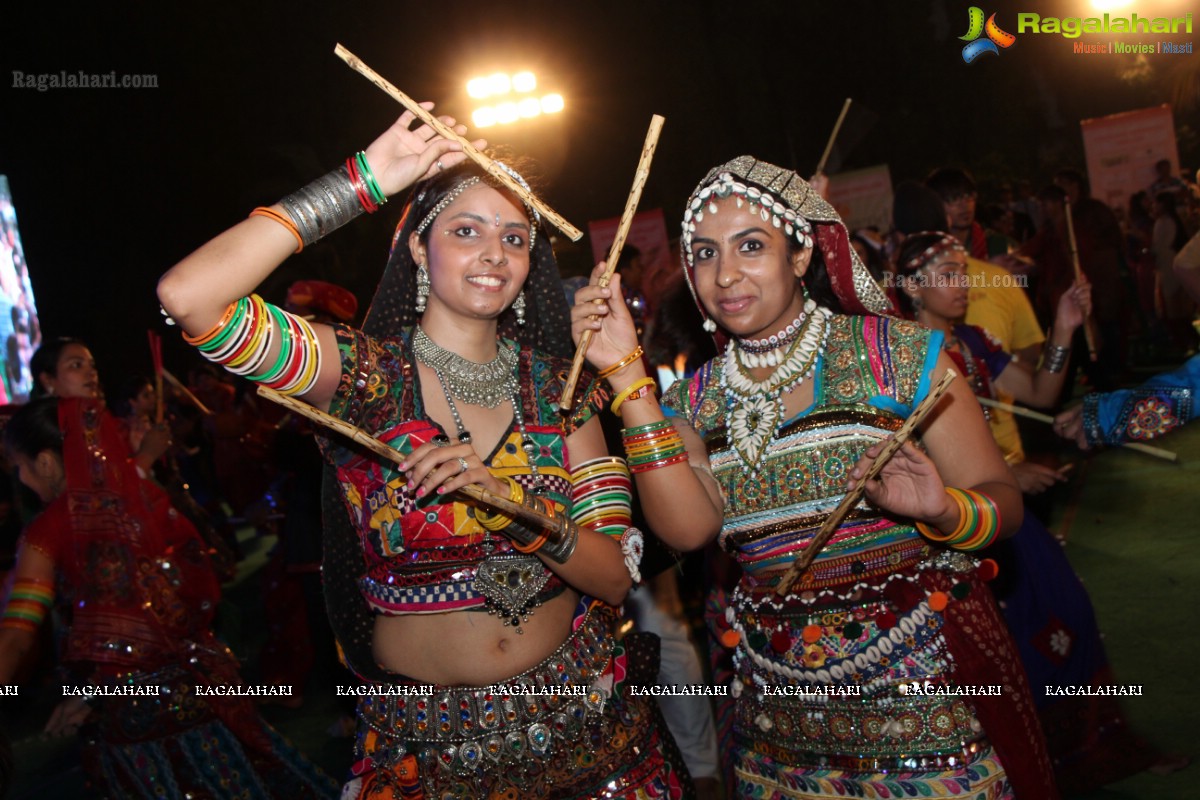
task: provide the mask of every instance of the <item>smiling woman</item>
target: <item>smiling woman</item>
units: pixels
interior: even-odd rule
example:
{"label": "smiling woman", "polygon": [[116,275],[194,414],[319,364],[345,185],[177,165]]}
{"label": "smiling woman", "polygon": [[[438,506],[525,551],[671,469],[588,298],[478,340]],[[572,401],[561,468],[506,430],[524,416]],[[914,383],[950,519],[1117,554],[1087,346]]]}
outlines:
{"label": "smiling woman", "polygon": [[[557,406],[570,351],[566,306],[548,237],[540,234],[538,213],[464,157],[457,145],[405,116],[347,165],[219,236],[172,269],[159,283],[162,302],[205,356],[350,422],[403,454],[402,464],[383,463],[342,442],[325,440],[326,469],[324,586],[332,621],[347,663],[375,691],[361,699],[355,769],[342,797],[418,796],[441,797],[682,797],[690,783],[651,701],[629,695],[624,679],[641,676],[643,657],[632,636],[619,645],[614,638],[617,611],[636,573],[622,547],[637,534],[630,526],[629,477],[623,461],[607,457],[596,413],[605,398],[597,383],[589,385],[573,414],[563,417]],[[384,274],[363,327],[312,325],[247,294],[293,251],[414,184]],[[554,530],[527,526],[455,492],[470,483],[555,519]],[[555,693],[529,697],[499,684]]]}
{"label": "smiling woman", "polygon": [[[820,798],[947,794],[986,798],[1057,797],[1025,677],[971,551],[1015,530],[1020,496],[967,387],[956,381],[921,430],[922,448],[907,444],[890,460],[790,594],[777,594],[778,580],[804,551],[847,489],[864,480],[868,464],[948,369],[939,334],[885,315],[888,303],[850,247],[848,233],[833,207],[793,172],[744,156],[710,170],[687,202],[681,241],[685,273],[706,320],[726,352],[666,391],[661,409],[653,396],[633,396],[620,407],[631,460],[650,429],[668,452],[685,451],[686,464],[670,460],[637,475],[639,495],[650,526],[665,542],[689,550],[715,539],[740,564],[741,577],[730,595],[713,597],[715,635],[732,659],[730,724],[725,734],[733,796]],[[575,331],[595,330],[587,356],[597,367],[616,363],[636,340],[619,294],[593,285],[576,293]],[[608,381],[619,396],[637,386],[642,374],[633,366],[612,371]],[[998,696],[966,697],[978,686],[1004,687]],[[904,693],[914,683],[939,687],[931,695]]]}

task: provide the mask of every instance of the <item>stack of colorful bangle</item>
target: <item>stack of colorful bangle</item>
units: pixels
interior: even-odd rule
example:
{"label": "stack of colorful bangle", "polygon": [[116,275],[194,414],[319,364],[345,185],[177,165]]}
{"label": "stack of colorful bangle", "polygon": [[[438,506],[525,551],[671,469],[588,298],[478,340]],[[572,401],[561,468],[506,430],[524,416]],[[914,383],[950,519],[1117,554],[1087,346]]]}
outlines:
{"label": "stack of colorful bangle", "polygon": [[565,508],[546,497],[527,493],[510,477],[501,477],[509,486],[509,499],[536,510],[554,519],[557,525],[536,531],[532,530],[524,524],[501,512],[489,513],[476,510],[475,516],[480,525],[491,532],[502,533],[510,539],[514,549],[522,553],[530,554],[540,552],[558,563],[565,563],[573,554],[579,538],[579,528],[573,521],[566,519]]}
{"label": "stack of colorful bangle", "polygon": [[686,449],[682,439],[672,422],[664,420],[621,430],[630,472],[636,474],[688,461]]}
{"label": "stack of colorful bangle", "polygon": [[572,488],[572,520],[581,527],[589,527],[619,540],[632,523],[631,516],[632,485],[629,471],[623,459],[607,456],[584,462],[571,472]]}
{"label": "stack of colorful bangle", "polygon": [[947,487],[945,491],[954,500],[960,511],[960,519],[957,527],[951,534],[945,534],[921,522],[917,522],[916,526],[922,535],[931,540],[959,550],[977,550],[989,546],[997,537],[1001,521],[999,511],[990,497],[979,492]]}
{"label": "stack of colorful bangle", "polygon": [[[312,389],[320,372],[321,356],[314,329],[307,321],[265,302],[257,294],[240,299],[229,306],[219,322],[205,334],[194,338],[184,333],[184,340],[197,347],[206,359],[222,365],[233,373],[261,383],[286,395],[304,394]],[[278,337],[278,355],[275,361],[265,372],[261,372],[275,343]]]}
{"label": "stack of colorful bangle", "polygon": [[346,168],[352,184],[360,202],[367,213],[373,213],[381,206],[387,203],[387,197],[378,184],[365,155],[365,151],[360,151],[353,156],[347,159]]}
{"label": "stack of colorful bangle", "polygon": [[11,628],[31,633],[36,633],[53,602],[53,587],[50,583],[35,579],[19,579],[14,581],[0,620],[0,628]]}

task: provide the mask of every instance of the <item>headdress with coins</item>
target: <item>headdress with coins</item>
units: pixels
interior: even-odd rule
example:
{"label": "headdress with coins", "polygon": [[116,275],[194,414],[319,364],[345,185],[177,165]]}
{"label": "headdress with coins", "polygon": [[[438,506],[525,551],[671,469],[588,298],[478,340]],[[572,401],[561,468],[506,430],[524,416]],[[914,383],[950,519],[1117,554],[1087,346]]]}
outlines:
{"label": "headdress with coins", "polygon": [[[689,286],[699,305],[694,283],[694,268],[691,244],[697,225],[705,215],[718,212],[717,201],[733,196],[738,204],[747,203],[751,210],[806,248],[817,247],[822,255],[832,292],[841,306],[840,311],[851,314],[885,314],[891,311],[891,304],[850,245],[848,231],[836,210],[807,182],[794,172],[747,156],[741,156],[709,171],[689,199],[684,217],[681,244],[682,257]],[[707,310],[701,309],[708,323]]]}

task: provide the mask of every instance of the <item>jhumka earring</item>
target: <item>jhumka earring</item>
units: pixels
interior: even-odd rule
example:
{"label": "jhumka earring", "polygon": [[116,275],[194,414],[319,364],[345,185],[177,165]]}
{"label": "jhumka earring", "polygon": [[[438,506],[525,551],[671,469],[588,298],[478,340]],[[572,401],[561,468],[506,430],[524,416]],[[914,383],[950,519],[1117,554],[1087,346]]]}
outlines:
{"label": "jhumka earring", "polygon": [[430,279],[428,271],[424,263],[418,264],[416,275],[417,288],[415,309],[417,313],[423,313],[426,308],[426,301],[430,293]]}
{"label": "jhumka earring", "polygon": [[704,320],[702,327],[705,331],[711,334],[717,332],[717,325],[713,319],[709,318]]}
{"label": "jhumka earring", "polygon": [[512,307],[516,315],[517,324],[520,326],[525,326],[525,317],[526,303],[525,296],[522,290],[514,302]]}

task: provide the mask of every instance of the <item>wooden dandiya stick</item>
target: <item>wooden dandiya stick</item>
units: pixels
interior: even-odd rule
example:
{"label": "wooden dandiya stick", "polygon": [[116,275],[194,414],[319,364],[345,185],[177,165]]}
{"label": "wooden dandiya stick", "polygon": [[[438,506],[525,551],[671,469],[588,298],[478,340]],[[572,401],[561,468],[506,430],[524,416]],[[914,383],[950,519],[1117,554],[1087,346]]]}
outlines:
{"label": "wooden dandiya stick", "polygon": [[[1064,207],[1070,255],[1076,280],[1080,280],[1084,277],[1079,257],[1076,237],[1073,222],[1070,198],[1064,198]],[[1091,324],[1091,317],[1090,313],[1083,323],[1085,338],[1089,353],[1090,360],[1094,362],[1098,357],[1095,339]]]}
{"label": "wooden dandiya stick", "polygon": [[785,596],[794,583],[808,568],[819,553],[832,537],[845,517],[863,497],[866,483],[876,478],[884,466],[909,438],[923,419],[933,410],[958,374],[953,369],[948,369],[941,379],[898,429],[888,438],[880,452],[873,461],[862,479],[842,500],[826,520],[810,543],[782,577],[774,590],[778,596]]}
{"label": "wooden dandiya stick", "polygon": [[[661,115],[653,115],[645,140],[632,187],[614,239],[608,253],[605,271],[598,281],[599,286],[608,287],[629,231],[647,179],[659,136],[665,120]],[[587,349],[592,339],[593,331],[589,329],[583,332],[560,401],[560,408],[568,412],[572,407],[577,383],[583,368]]]}
{"label": "wooden dandiya stick", "polygon": [[148,338],[155,375],[155,391],[156,395],[155,418],[155,423],[162,423],[164,416],[164,401],[162,388],[163,372],[163,367],[161,349],[161,338],[153,330],[147,330]]}
{"label": "wooden dandiya stick", "polygon": [[[989,398],[977,397],[981,405],[1008,411],[1016,415],[1053,425],[1056,420],[1053,416],[1011,404]],[[1172,451],[1135,442],[1126,442],[1121,444],[1121,447],[1143,453],[1154,457],[1173,462],[1178,462],[1178,454]]]}
{"label": "wooden dandiya stick", "polygon": [[822,174],[841,128],[852,102],[852,98],[846,98],[843,106],[814,174]]}
{"label": "wooden dandiya stick", "polygon": [[570,223],[517,181],[496,162],[446,125],[440,120],[373,70],[340,43],[335,46],[335,54],[349,66],[361,74],[402,105],[424,123],[432,128],[442,137],[459,143],[464,153],[494,178],[536,210],[547,220],[569,237],[574,242],[582,238],[583,232]]}
{"label": "wooden dandiya stick", "polygon": [[[258,395],[278,404],[291,411],[319,425],[346,437],[375,454],[398,465],[404,461],[405,456],[359,428],[303,402],[262,385],[257,388]],[[497,495],[477,485],[469,484],[454,490],[514,518],[518,518],[547,530],[551,535],[559,529],[559,523],[549,516]]]}
{"label": "wooden dandiya stick", "polygon": [[205,405],[195,394],[165,367],[162,370],[162,376],[199,410],[204,414],[208,416],[213,416],[214,412]]}

